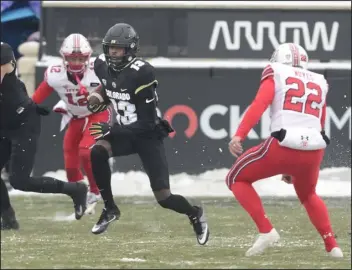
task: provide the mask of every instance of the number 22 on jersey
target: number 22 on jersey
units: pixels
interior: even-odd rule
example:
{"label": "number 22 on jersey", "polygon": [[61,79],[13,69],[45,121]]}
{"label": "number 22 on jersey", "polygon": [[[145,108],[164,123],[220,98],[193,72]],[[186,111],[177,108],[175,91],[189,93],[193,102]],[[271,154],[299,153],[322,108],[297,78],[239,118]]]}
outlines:
{"label": "number 22 on jersey", "polygon": [[[318,118],[320,117],[320,105],[323,101],[322,96],[322,91],[321,87],[317,84],[313,82],[308,82],[304,83],[301,79],[294,77],[288,77],[285,82],[287,86],[290,86],[285,95],[283,107],[284,110],[289,110],[306,114],[312,115]],[[315,93],[309,93],[303,101],[293,101],[292,98],[303,98],[308,90],[316,90]]]}

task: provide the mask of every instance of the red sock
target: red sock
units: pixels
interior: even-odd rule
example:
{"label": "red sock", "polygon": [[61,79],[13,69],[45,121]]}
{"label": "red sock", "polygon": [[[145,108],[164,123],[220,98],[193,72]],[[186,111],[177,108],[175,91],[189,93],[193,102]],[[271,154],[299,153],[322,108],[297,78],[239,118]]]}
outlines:
{"label": "red sock", "polygon": [[338,246],[332,229],[329,217],[327,208],[324,202],[318,195],[314,193],[307,198],[304,202],[304,206],[309,216],[310,220],[317,230],[323,239],[325,245],[326,251],[330,252],[333,248]]}
{"label": "red sock", "polygon": [[251,183],[243,182],[235,182],[232,186],[232,191],[237,200],[252,218],[256,225],[260,233],[267,233],[271,231],[273,227],[270,221],[267,217],[264,210],[261,200]]}
{"label": "red sock", "polygon": [[90,188],[90,192],[97,194],[97,195],[100,194],[99,189],[96,184],[92,170],[90,155],[90,149],[85,148],[81,148],[79,153],[82,164],[83,167],[87,176]]}

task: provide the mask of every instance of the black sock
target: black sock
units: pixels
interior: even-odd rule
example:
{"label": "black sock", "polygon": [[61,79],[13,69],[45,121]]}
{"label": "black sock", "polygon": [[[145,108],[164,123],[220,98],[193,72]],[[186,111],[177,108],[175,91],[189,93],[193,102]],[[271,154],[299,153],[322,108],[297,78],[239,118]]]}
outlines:
{"label": "black sock", "polygon": [[35,192],[46,193],[65,193],[64,190],[64,186],[66,183],[60,180],[50,177],[32,177],[31,176],[30,181],[31,182],[33,187],[35,187],[33,191]]}
{"label": "black sock", "polygon": [[167,199],[158,202],[162,207],[170,209],[182,214],[185,214],[189,216],[194,216],[198,214],[198,209],[194,207],[189,203],[187,199],[180,195],[171,194]]}
{"label": "black sock", "polygon": [[28,192],[47,193],[65,193],[63,189],[65,182],[59,180],[51,177],[29,177],[28,179],[24,179],[17,177],[15,178],[10,176],[10,182],[14,189],[18,189],[19,190]]}
{"label": "black sock", "polygon": [[103,146],[99,145],[95,145],[91,151],[91,155],[92,169],[95,180],[98,187],[106,208],[115,208],[116,206],[114,201],[112,192],[111,187],[111,173],[110,166],[108,161],[109,159],[109,155],[107,151]]}
{"label": "black sock", "polygon": [[11,207],[8,191],[5,183],[3,179],[1,179],[1,213],[5,212],[7,210]]}

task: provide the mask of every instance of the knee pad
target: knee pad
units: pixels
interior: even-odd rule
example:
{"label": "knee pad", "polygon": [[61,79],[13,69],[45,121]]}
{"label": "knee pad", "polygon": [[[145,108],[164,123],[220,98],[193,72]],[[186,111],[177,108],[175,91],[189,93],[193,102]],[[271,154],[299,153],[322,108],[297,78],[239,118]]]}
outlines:
{"label": "knee pad", "polygon": [[109,154],[107,150],[104,146],[100,145],[93,145],[95,146],[91,149],[91,153],[90,156],[93,163],[94,161],[95,160],[108,160],[109,158]]}

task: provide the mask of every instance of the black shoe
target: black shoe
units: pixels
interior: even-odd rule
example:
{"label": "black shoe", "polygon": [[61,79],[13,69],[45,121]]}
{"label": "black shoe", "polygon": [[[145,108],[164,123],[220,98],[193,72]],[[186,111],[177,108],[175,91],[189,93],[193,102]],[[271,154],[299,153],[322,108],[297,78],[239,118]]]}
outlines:
{"label": "black shoe", "polygon": [[87,199],[87,196],[88,188],[85,184],[81,183],[76,183],[77,187],[76,185],[75,191],[74,191],[71,196],[73,200],[74,203],[75,215],[76,220],[79,220],[83,216],[85,211],[87,207],[86,203]]}
{"label": "black shoe", "polygon": [[196,234],[197,240],[200,245],[205,245],[207,242],[209,238],[210,232],[206,220],[203,208],[195,206],[193,207],[197,209],[198,209],[198,214],[195,216],[189,216],[190,221],[193,226],[194,231]]}
{"label": "black shoe", "polygon": [[10,208],[2,213],[1,214],[1,219],[2,217],[1,224],[1,230],[18,230],[19,228],[19,224],[15,216],[15,213],[12,207],[10,207]]}
{"label": "black shoe", "polygon": [[120,212],[118,208],[117,207],[115,208],[108,209],[104,208],[99,219],[97,223],[93,226],[92,231],[93,234],[100,234],[104,232],[108,227],[110,223],[120,218]]}

